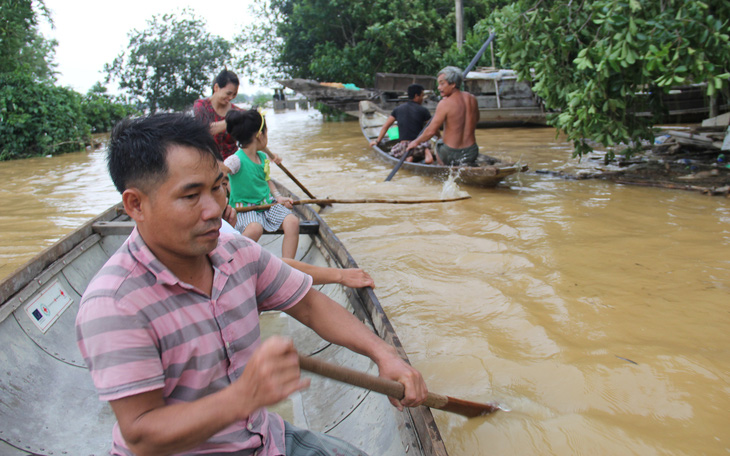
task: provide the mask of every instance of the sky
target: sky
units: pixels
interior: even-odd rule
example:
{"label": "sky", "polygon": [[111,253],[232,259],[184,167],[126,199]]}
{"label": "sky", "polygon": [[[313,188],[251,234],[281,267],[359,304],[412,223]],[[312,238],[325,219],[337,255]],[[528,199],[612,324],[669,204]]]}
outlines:
{"label": "sky", "polygon": [[[59,85],[71,87],[81,93],[85,93],[98,81],[103,82],[105,75],[103,71],[104,64],[111,63],[118,54],[125,50],[129,42],[128,33],[134,29],[141,30],[146,28],[147,20],[154,15],[178,11],[187,7],[206,20],[209,32],[231,40],[250,19],[249,6],[253,0],[238,0],[234,2],[223,2],[212,0],[129,0],[112,2],[104,0],[43,0],[50,12],[55,28],[51,29],[47,24],[42,24],[41,31],[46,38],[55,38],[58,42],[55,58],[57,65]],[[264,88],[249,85],[242,76],[240,92],[252,94]],[[111,93],[117,93],[114,83],[107,85]]]}

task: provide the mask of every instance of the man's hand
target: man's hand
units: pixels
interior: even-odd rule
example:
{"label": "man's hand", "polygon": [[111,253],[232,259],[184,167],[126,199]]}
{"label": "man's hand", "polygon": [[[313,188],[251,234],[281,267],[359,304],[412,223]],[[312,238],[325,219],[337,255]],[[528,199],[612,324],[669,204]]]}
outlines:
{"label": "man's hand", "polygon": [[230,205],[226,205],[223,211],[222,218],[232,226],[235,227],[235,226],[237,222],[237,214],[236,210],[231,207]]}
{"label": "man's hand", "polygon": [[411,150],[415,148],[420,144],[417,140],[414,140],[410,142],[407,147],[406,150],[407,151]]}
{"label": "man's hand", "polygon": [[291,340],[277,336],[273,336],[266,340],[254,351],[241,376],[231,387],[240,388],[240,396],[242,401],[247,401],[246,406],[252,411],[262,407],[273,405],[285,399],[295,392],[307,388],[310,383],[310,379],[301,379],[297,352]]}
{"label": "man's hand", "polygon": [[415,407],[423,403],[427,399],[428,390],[420,372],[408,364],[395,354],[384,361],[378,362],[379,374],[382,377],[394,380],[404,385],[405,389],[405,397],[400,401],[389,397],[390,402],[400,410],[404,407]]}
{"label": "man's hand", "polygon": [[378,141],[376,140],[371,140],[369,144],[370,144],[370,147],[373,147],[377,145],[378,143]]}
{"label": "man's hand", "polygon": [[360,288],[367,287],[376,288],[373,280],[369,274],[363,270],[358,268],[339,269],[341,275],[338,281],[338,283],[351,288]]}

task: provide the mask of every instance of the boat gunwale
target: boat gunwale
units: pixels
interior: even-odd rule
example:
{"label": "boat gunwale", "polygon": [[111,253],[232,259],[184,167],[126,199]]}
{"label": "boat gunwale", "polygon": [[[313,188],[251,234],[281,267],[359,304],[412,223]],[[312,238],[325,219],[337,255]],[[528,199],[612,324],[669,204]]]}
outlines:
{"label": "boat gunwale", "polygon": [[93,225],[98,222],[109,221],[126,214],[120,201],[64,236],[37,254],[0,281],[0,310],[17,294],[24,289],[28,284],[39,276],[56,261],[71,251],[89,237],[93,235]]}

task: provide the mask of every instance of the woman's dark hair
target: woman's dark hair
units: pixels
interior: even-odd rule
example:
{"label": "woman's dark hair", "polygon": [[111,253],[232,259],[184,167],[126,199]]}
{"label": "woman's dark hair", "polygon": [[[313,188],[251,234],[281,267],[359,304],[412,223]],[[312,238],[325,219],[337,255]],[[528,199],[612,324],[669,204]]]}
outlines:
{"label": "woman's dark hair", "polygon": [[227,113],[225,118],[226,122],[226,131],[237,141],[240,146],[244,147],[251,143],[254,137],[259,131],[266,132],[267,128],[265,118],[256,110],[252,109],[247,111],[239,110],[231,110]]}
{"label": "woman's dark hair", "polygon": [[203,157],[210,156],[213,164],[221,158],[217,145],[210,133],[208,125],[191,116],[180,113],[166,113],[131,119],[127,117],[114,127],[108,144],[107,163],[111,178],[120,194],[129,187],[137,187],[147,192],[166,179],[168,171],[166,156],[171,146],[187,146],[197,149]]}
{"label": "woman's dark hair", "polygon": [[217,84],[220,89],[222,89],[230,83],[234,83],[233,84],[238,87],[239,85],[239,80],[237,76],[234,72],[224,69],[217,75],[214,81],[213,87]]}

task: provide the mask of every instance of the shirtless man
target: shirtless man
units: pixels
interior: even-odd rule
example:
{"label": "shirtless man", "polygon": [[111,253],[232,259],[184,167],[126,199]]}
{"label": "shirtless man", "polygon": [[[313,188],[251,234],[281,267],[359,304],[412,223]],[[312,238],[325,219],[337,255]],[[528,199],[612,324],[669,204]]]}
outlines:
{"label": "shirtless man", "polygon": [[460,69],[452,66],[447,66],[438,73],[438,88],[443,98],[438,105],[432,121],[419,137],[409,143],[407,150],[412,149],[425,140],[435,135],[443,124],[444,128],[442,140],[437,143],[436,149],[438,164],[453,165],[473,165],[479,152],[475,137],[475,130],[479,117],[479,112],[476,98],[471,94],[460,90],[463,78]]}

